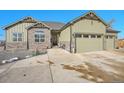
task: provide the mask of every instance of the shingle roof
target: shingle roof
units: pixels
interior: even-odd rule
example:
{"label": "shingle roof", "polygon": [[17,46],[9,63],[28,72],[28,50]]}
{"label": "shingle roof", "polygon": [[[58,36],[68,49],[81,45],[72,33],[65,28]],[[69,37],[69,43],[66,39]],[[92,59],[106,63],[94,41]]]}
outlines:
{"label": "shingle roof", "polygon": [[33,19],[35,18],[30,17],[26,17],[22,19],[15,22],[4,27],[3,28],[3,29],[7,29],[13,26],[14,25],[18,24],[18,23],[26,21],[26,22],[30,22],[29,21],[35,24],[40,22],[43,23],[49,27],[53,30],[60,30],[60,28],[62,28],[65,24],[60,22],[46,21],[42,21],[42,22],[38,20]]}
{"label": "shingle roof", "polygon": [[39,27],[37,28],[41,27],[45,27],[51,29],[53,29],[49,27],[49,26],[42,22],[39,22],[35,23],[25,28],[28,29],[35,27]]}
{"label": "shingle roof", "polygon": [[3,28],[3,29],[7,29],[19,23],[24,22],[29,22],[36,23],[38,21],[31,17],[26,17],[24,18],[23,18],[15,22],[8,25],[4,27]]}
{"label": "shingle roof", "polygon": [[53,29],[51,30],[59,30],[66,24],[59,22],[47,21],[41,21],[50,27],[51,28]]}
{"label": "shingle roof", "polygon": [[107,28],[106,31],[106,32],[111,33],[119,33],[120,31],[115,30],[111,28]]}

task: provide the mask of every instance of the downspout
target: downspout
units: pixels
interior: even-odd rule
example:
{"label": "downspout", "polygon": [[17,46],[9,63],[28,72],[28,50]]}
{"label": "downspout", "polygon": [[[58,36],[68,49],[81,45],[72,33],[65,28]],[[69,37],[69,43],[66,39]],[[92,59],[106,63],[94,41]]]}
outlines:
{"label": "downspout", "polygon": [[29,45],[28,36],[28,29],[27,31],[27,49],[29,49]]}
{"label": "downspout", "polygon": [[74,53],[78,52],[77,51],[76,39],[76,36],[74,34],[75,44]]}
{"label": "downspout", "polygon": [[105,35],[103,33],[103,50],[105,50]]}
{"label": "downspout", "polygon": [[104,42],[103,46],[104,45],[103,49],[106,50],[107,48],[107,40],[106,36],[107,34],[107,30],[104,35],[103,33],[103,44]]}
{"label": "downspout", "polygon": [[72,24],[70,24],[70,53],[72,53]]}
{"label": "downspout", "polygon": [[116,49],[116,34],[114,37],[114,49]]}
{"label": "downspout", "polygon": [[7,31],[5,31],[5,39],[4,46],[4,50],[6,50],[7,38]]}

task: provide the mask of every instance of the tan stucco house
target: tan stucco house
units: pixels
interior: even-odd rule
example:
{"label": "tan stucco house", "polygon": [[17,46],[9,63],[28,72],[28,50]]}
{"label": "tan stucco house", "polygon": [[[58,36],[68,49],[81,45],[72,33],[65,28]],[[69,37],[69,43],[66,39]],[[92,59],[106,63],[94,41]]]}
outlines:
{"label": "tan stucco house", "polygon": [[43,51],[47,49],[52,47],[52,45],[57,45],[58,39],[57,41],[58,34],[58,30],[64,25],[63,23],[55,22],[50,22],[44,21],[42,22],[38,20],[34,19],[31,17],[28,17],[24,18],[20,20],[5,27],[4,27],[6,34],[6,50],[16,50],[21,49],[38,50]]}
{"label": "tan stucco house", "polygon": [[109,25],[105,22],[98,16],[94,13],[95,12],[90,11],[89,12],[65,24],[58,22],[52,22],[40,21],[36,20],[31,17],[27,17],[9,25],[4,28],[6,31],[6,50],[19,49],[23,49],[36,50],[36,49],[44,51],[45,50],[48,48],[50,48],[54,45],[58,45],[58,46],[67,50],[71,52],[79,53],[80,52],[94,51],[107,50],[111,50],[116,48],[116,44],[117,34],[119,31],[114,30],[108,26]]}
{"label": "tan stucco house", "polygon": [[94,12],[90,11],[89,12],[69,22],[61,28],[61,31],[59,39],[59,46],[66,49],[67,50],[71,52],[79,53],[82,52],[94,51],[107,50],[111,50],[116,48],[116,44],[117,34],[119,31],[114,30],[110,27],[109,27],[107,23],[105,22],[98,16],[94,13]]}
{"label": "tan stucco house", "polygon": [[117,44],[117,48],[124,48],[124,39],[118,39]]}

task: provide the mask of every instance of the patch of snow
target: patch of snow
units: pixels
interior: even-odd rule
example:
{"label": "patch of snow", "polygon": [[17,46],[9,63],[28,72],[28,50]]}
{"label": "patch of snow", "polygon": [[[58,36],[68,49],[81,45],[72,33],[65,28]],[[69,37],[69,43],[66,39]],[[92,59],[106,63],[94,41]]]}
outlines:
{"label": "patch of snow", "polygon": [[17,57],[15,57],[10,59],[6,62],[10,63],[18,60],[20,59]]}
{"label": "patch of snow", "polygon": [[4,60],[0,63],[4,64],[7,63],[7,60]]}

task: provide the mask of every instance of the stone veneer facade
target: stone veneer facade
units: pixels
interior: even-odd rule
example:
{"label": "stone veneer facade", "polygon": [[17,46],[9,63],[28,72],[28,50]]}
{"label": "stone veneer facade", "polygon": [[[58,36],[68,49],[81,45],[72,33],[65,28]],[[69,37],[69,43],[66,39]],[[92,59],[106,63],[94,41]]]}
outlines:
{"label": "stone veneer facade", "polygon": [[6,50],[20,50],[18,49],[22,50],[20,49],[26,50],[27,48],[27,42],[14,42],[10,43],[11,42],[7,43],[6,44]]}
{"label": "stone veneer facade", "polygon": [[[32,28],[28,30],[27,33],[28,37],[27,35],[27,41],[29,42],[11,42],[7,43],[6,41],[6,50],[25,50],[30,49],[28,50],[34,51],[38,50],[39,51],[46,52],[46,49],[51,48],[51,31],[47,28]],[[35,31],[44,31],[45,35],[45,42],[40,42],[42,43],[35,42]]]}
{"label": "stone veneer facade", "polygon": [[[51,48],[51,31],[47,28],[32,28],[28,30],[28,46],[29,50],[33,50],[46,51],[46,49]],[[35,32],[38,31],[44,31],[45,35],[45,42],[40,42],[42,43],[36,42],[35,41]]]}

